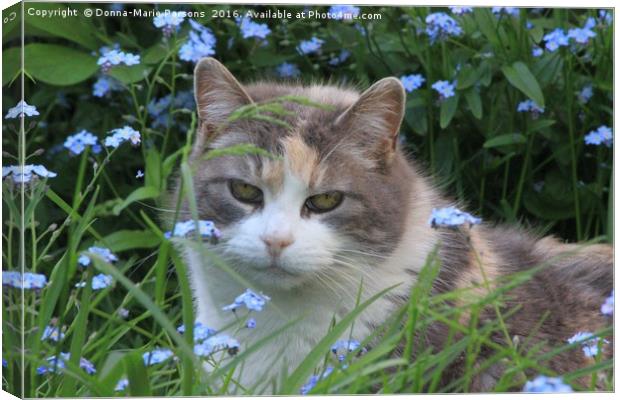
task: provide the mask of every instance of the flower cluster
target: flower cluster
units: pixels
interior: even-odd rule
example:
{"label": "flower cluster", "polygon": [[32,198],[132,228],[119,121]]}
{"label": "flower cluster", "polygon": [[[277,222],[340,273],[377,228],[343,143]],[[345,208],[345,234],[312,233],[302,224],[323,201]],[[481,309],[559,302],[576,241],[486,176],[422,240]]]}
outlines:
{"label": "flower cluster", "polygon": [[[36,372],[40,375],[52,372],[55,372],[59,374],[66,368],[66,363],[70,358],[70,353],[60,352],[59,357],[55,356],[47,357],[47,363],[52,365],[50,366],[41,366],[37,368]],[[93,364],[88,360],[82,357],[79,362],[79,366],[87,373],[92,375],[97,372]]]}
{"label": "flower cluster", "polygon": [[285,62],[281,64],[276,68],[276,73],[281,77],[285,78],[292,77],[296,77],[300,75],[300,71],[298,67],[294,64],[286,62]]}
{"label": "flower cluster", "polygon": [[57,174],[48,170],[42,165],[25,165],[22,167],[14,165],[10,166],[2,167],[2,180],[10,175],[15,183],[28,183],[37,177],[46,178],[53,178],[57,176]]}
{"label": "flower cluster", "polygon": [[109,263],[113,263],[119,260],[118,259],[117,256],[112,253],[109,249],[100,247],[93,246],[88,249],[88,251],[82,254],[78,259],[78,263],[83,266],[87,266],[91,264],[91,260],[88,254],[95,255],[101,258],[105,261]]}
{"label": "flower cluster", "polygon": [[347,340],[338,340],[331,348],[331,352],[337,357],[340,362],[344,361],[347,355],[348,354],[353,352],[359,349],[358,355],[365,353],[366,349],[362,348],[359,341],[352,339]]}
{"label": "flower cluster", "polygon": [[[113,284],[113,278],[111,275],[101,274],[93,276],[91,286],[92,290],[99,290],[107,288]],[[82,281],[75,285],[76,288],[82,288],[86,286],[86,282]]]}
{"label": "flower cluster", "polygon": [[83,130],[75,134],[67,137],[63,145],[63,146],[69,150],[71,154],[75,155],[79,155],[85,150],[87,146],[91,146],[91,148],[94,154],[100,153],[102,149],[98,142],[97,137],[90,132]]}
{"label": "flower cluster", "polygon": [[613,134],[612,129],[607,126],[603,125],[598,128],[588,133],[584,138],[586,144],[591,145],[599,145],[603,144],[607,147],[611,147],[613,142]]}
{"label": "flower cluster", "polygon": [[124,65],[129,66],[136,65],[140,63],[140,56],[131,53],[127,53],[122,51],[116,46],[111,49],[107,47],[100,48],[101,55],[96,63],[101,67],[102,72],[108,72],[112,67],[120,65]]}
{"label": "flower cluster", "polygon": [[237,19],[238,25],[244,39],[251,38],[255,38],[264,39],[272,32],[266,24],[262,23],[262,24],[254,22],[248,17],[242,17]]}
{"label": "flower cluster", "polygon": [[436,12],[428,15],[425,20],[427,26],[425,32],[429,37],[432,44],[437,40],[442,40],[450,36],[460,36],[463,32],[461,28],[455,20],[447,14],[442,12]]}
{"label": "flower cluster", "polygon": [[519,103],[517,106],[517,111],[520,112],[530,112],[534,118],[538,117],[540,114],[544,113],[544,108],[540,106],[533,101],[529,99]]}
{"label": "flower cluster", "polygon": [[148,351],[142,354],[144,364],[147,366],[161,363],[167,360],[173,356],[172,350],[164,348],[158,348]]}
{"label": "flower cluster", "polygon": [[194,345],[194,353],[198,356],[205,357],[209,356],[218,351],[226,350],[230,355],[234,355],[238,353],[240,346],[239,342],[235,339],[229,336],[224,334],[212,336],[202,342]]}
{"label": "flower cluster", "polygon": [[587,44],[591,38],[596,37],[596,33],[592,30],[596,25],[596,20],[591,17],[586,20],[586,22],[583,28],[573,28],[568,31],[567,38],[575,40],[576,43],[581,44]]}
{"label": "flower cluster", "polygon": [[605,344],[609,341],[596,337],[593,333],[587,332],[579,332],[566,341],[571,344],[576,343],[580,343],[582,347],[584,354],[588,357],[594,357],[598,354],[599,348],[599,343]]}
{"label": "flower cluster", "polygon": [[324,42],[324,40],[314,37],[308,40],[301,41],[298,47],[298,51],[303,55],[306,55],[320,52],[322,46]]}
{"label": "flower cluster", "polygon": [[47,283],[47,279],[45,275],[41,274],[26,272],[22,275],[22,273],[18,271],[2,271],[2,284],[8,286],[20,289],[41,289],[45,287]]}
{"label": "flower cluster", "polygon": [[523,388],[523,392],[537,393],[552,392],[571,392],[573,391],[571,387],[565,383],[561,377],[549,377],[542,375],[540,375],[533,380],[526,382]]}
{"label": "flower cluster", "polygon": [[451,206],[444,208],[434,208],[428,222],[430,226],[434,228],[441,227],[453,227],[468,224],[471,226],[482,222],[480,218],[475,217],[468,213],[461,211],[455,207]]}
{"label": "flower cluster", "polygon": [[499,15],[503,14],[515,17],[519,17],[519,8],[513,7],[492,7],[491,11],[492,11],[493,14]]}
{"label": "flower cluster", "polygon": [[9,109],[4,119],[11,119],[20,118],[26,116],[35,116],[39,115],[39,113],[36,108],[36,107],[32,105],[28,105],[24,100],[20,100],[17,105]]}
{"label": "flower cluster", "polygon": [[179,27],[183,22],[186,16],[186,12],[182,11],[174,11],[170,12],[165,12],[158,15],[154,17],[153,22],[154,26],[161,29],[165,38],[170,37],[173,32],[178,31]]}
{"label": "flower cluster", "polygon": [[[165,232],[164,236],[168,239],[172,237],[187,237],[188,235],[196,230],[196,225],[194,220],[189,220],[182,222],[177,222],[174,227],[172,231]],[[200,220],[198,222],[198,232],[202,238],[208,238],[214,240],[218,240],[221,236],[221,232],[217,229],[212,221]]]}
{"label": "flower cluster", "polygon": [[62,332],[60,327],[52,326],[46,326],[43,333],[41,337],[41,340],[45,340],[49,339],[49,340],[57,342],[62,340],[65,336],[65,332]]}
{"label": "flower cluster", "polygon": [[161,98],[151,100],[147,106],[147,110],[149,114],[153,119],[152,127],[154,128],[167,126],[171,118],[167,111],[169,110],[171,106],[175,109],[180,109],[182,108],[192,110],[195,108],[194,96],[192,92],[188,90],[178,92],[174,98],[169,94]]}
{"label": "flower cluster", "polygon": [[197,63],[201,58],[211,56],[215,54],[216,37],[215,37],[210,29],[191,19],[189,20],[192,29],[189,33],[189,37],[179,50],[179,56],[181,60]]}
{"label": "flower cluster", "polygon": [[401,82],[407,92],[411,92],[420,88],[425,81],[425,78],[420,74],[412,74],[408,75],[404,75],[399,78]]}
{"label": "flower cluster", "polygon": [[456,82],[452,83],[448,81],[441,80],[435,82],[431,87],[438,92],[440,97],[440,102],[455,95]]}
{"label": "flower cluster", "polygon": [[339,20],[350,20],[356,18],[360,13],[360,8],[352,5],[334,5],[329,8],[328,12],[334,19]]}
{"label": "flower cluster", "polygon": [[93,85],[93,96],[98,97],[103,97],[113,91],[119,91],[123,90],[122,84],[116,79],[108,75],[104,75],[99,77]]}
{"label": "flower cluster", "polygon": [[124,126],[123,128],[119,128],[111,130],[112,135],[105,138],[104,143],[106,147],[110,147],[117,148],[121,144],[126,141],[130,141],[134,145],[138,145],[141,141],[141,137],[140,133],[129,126]]}
{"label": "flower cluster", "polygon": [[461,15],[473,12],[473,8],[472,7],[456,6],[450,6],[448,7],[453,14],[457,15]]}
{"label": "flower cluster", "polygon": [[569,38],[565,35],[564,30],[560,28],[556,28],[556,29],[547,34],[542,38],[545,43],[545,47],[548,51],[552,52],[556,51],[559,47],[568,46],[569,44]]}
{"label": "flower cluster", "polygon": [[601,312],[602,314],[611,316],[614,312],[614,293],[613,289],[610,295],[610,296],[606,298],[605,302],[602,304],[601,308]]}
{"label": "flower cluster", "polygon": [[[198,321],[195,321],[193,329],[193,334],[194,342],[202,341],[215,334],[216,332],[215,330],[205,325]],[[186,326],[182,325],[177,328],[177,331],[181,334],[185,332],[185,327]]]}
{"label": "flower cluster", "polygon": [[329,65],[336,66],[342,63],[348,59],[351,54],[348,50],[344,49],[343,49],[338,56],[332,57],[329,62]]}
{"label": "flower cluster", "polygon": [[236,311],[239,307],[245,306],[248,310],[253,311],[261,311],[265,305],[270,299],[269,297],[263,294],[257,294],[250,289],[246,289],[246,291],[240,295],[236,297],[233,303],[222,308],[225,311]]}
{"label": "flower cluster", "polygon": [[312,375],[306,383],[302,386],[300,390],[300,394],[305,395],[307,395],[316,385],[319,381],[326,378],[333,372],[334,368],[331,366],[327,366],[325,370],[320,376],[318,375]]}

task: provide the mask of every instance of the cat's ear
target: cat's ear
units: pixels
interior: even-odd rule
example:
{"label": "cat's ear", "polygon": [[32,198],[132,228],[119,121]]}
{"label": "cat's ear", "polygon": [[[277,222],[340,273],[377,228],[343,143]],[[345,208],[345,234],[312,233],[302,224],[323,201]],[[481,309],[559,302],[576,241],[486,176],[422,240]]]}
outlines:
{"label": "cat's ear", "polygon": [[214,58],[203,58],[197,64],[194,71],[194,88],[195,96],[199,118],[205,123],[212,127],[216,127],[226,122],[232,112],[241,107],[252,103],[252,100],[242,86],[227,68]]}
{"label": "cat's ear", "polygon": [[380,80],[360,95],[359,99],[336,119],[335,124],[343,129],[356,135],[363,135],[365,143],[372,147],[372,151],[386,157],[393,155],[397,145],[400,126],[404,117],[406,93],[399,79],[393,77],[389,77]]}

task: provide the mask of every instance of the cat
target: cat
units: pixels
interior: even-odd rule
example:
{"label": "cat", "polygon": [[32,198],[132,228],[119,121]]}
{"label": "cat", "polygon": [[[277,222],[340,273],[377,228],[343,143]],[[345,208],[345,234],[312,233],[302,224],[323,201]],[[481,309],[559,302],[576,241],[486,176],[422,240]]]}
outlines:
{"label": "cat", "polygon": [[[405,110],[406,94],[398,78],[383,78],[362,93],[344,87],[265,82],[242,85],[219,61],[206,57],[195,68],[195,96],[200,123],[190,159],[199,218],[213,221],[223,234],[218,244],[203,244],[222,259],[255,290],[271,297],[263,311],[254,314],[256,329],[239,331],[239,341],[248,344],[301,316],[301,320],[249,356],[238,380],[253,393],[270,393],[282,369],[293,370],[327,332],[334,318],[340,319],[356,306],[359,288],[363,300],[390,286],[399,285],[368,307],[353,326],[352,338],[364,339],[395,310],[408,301],[410,291],[430,253],[438,246],[441,265],[434,284],[434,293],[469,287],[545,263],[550,264],[527,282],[513,289],[505,310],[520,306],[505,322],[513,340],[525,339],[533,333],[535,341],[547,341],[540,351],[564,344],[577,331],[595,332],[610,325],[610,319],[601,314],[600,307],[612,290],[612,246],[564,244],[552,237],[540,238],[521,229],[481,224],[457,229],[432,227],[428,220],[433,209],[455,205],[432,184],[430,178],[401,150],[398,137]],[[197,320],[218,329],[235,322],[235,314],[221,309],[247,288],[236,276],[218,266],[198,248],[187,245],[183,248],[195,301]],[[330,106],[326,108],[291,102],[283,103],[289,114],[276,116],[287,124],[278,124],[266,119],[242,118],[229,121],[231,114],[242,107],[293,95]],[[549,359],[548,365],[559,374],[572,371],[591,362],[578,348]],[[272,154],[230,155],[205,159],[209,151],[247,142]],[[473,378],[471,391],[490,391],[503,369],[498,365]],[[435,326],[426,339],[429,345],[439,349],[446,337],[446,327]],[[449,380],[458,375],[461,367],[456,362],[445,375]],[[611,340],[604,345],[604,356],[611,356]],[[183,202],[182,212],[189,217],[189,206]],[[551,314],[535,329],[547,309]]]}

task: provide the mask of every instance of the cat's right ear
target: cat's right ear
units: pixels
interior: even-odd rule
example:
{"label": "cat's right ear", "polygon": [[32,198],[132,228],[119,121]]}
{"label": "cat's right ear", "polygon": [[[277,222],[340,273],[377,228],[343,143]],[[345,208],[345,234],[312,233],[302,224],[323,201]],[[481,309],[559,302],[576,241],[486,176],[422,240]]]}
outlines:
{"label": "cat's right ear", "polygon": [[242,86],[225,66],[213,58],[203,58],[197,64],[194,71],[194,86],[195,98],[199,117],[202,123],[207,125],[207,130],[215,129],[227,122],[227,120],[231,113],[241,107],[252,103],[252,100]]}

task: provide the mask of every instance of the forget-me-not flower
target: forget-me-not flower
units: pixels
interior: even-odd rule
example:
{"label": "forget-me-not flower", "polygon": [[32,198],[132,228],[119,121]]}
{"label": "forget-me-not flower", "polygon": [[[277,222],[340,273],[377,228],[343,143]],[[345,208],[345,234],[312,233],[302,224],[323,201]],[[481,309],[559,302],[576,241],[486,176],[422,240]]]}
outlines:
{"label": "forget-me-not flower", "polygon": [[254,329],[256,326],[256,320],[253,318],[249,318],[247,321],[245,326],[249,329]]}
{"label": "forget-me-not flower", "polygon": [[348,353],[354,352],[359,349],[360,350],[360,354],[365,352],[365,348],[360,348],[361,345],[359,341],[352,339],[348,340],[338,340],[331,348],[331,352],[336,355],[339,361],[344,361]]}
{"label": "forget-me-not flower", "polygon": [[174,31],[178,31],[179,27],[183,22],[186,16],[186,12],[182,11],[174,11],[170,12],[163,12],[158,15],[154,17],[153,22],[154,26],[161,29],[165,37],[169,37]]}
{"label": "forget-me-not flower", "polygon": [[45,178],[53,178],[57,176],[57,174],[53,172],[48,170],[42,165],[25,165],[21,167],[17,165],[11,166],[2,166],[2,176],[3,180],[10,175],[15,183],[27,183],[31,182],[34,178],[38,177]]}
{"label": "forget-me-not flower", "polygon": [[596,33],[589,27],[587,22],[583,28],[573,28],[568,31],[567,37],[571,39],[575,40],[576,43],[581,44],[587,44],[591,38],[596,37]]}
{"label": "forget-me-not flower", "polygon": [[253,311],[261,311],[265,305],[270,299],[269,297],[263,294],[258,294],[247,288],[246,291],[240,295],[236,297],[233,303],[222,308],[225,311],[234,311],[240,307],[245,306],[248,310]]}
{"label": "forget-me-not flower", "polygon": [[532,49],[532,56],[535,57],[539,57],[543,55],[544,54],[544,50],[540,47],[538,46],[534,46]]}
{"label": "forget-me-not flower", "polygon": [[124,126],[124,127],[111,130],[112,135],[105,138],[104,143],[106,147],[110,147],[117,148],[121,144],[126,141],[131,141],[132,145],[136,145],[140,144],[141,140],[141,136],[139,132],[129,126]]}
{"label": "forget-me-not flower", "polygon": [[509,15],[514,17],[518,17],[519,15],[519,8],[513,7],[492,7],[492,13],[498,15],[502,14]]}
{"label": "forget-me-not flower", "polygon": [[569,45],[569,37],[565,34],[563,29],[557,27],[556,29],[547,34],[542,38],[545,43],[545,48],[551,52],[554,52],[560,47]]}
{"label": "forget-me-not flower", "polygon": [[568,384],[564,383],[562,377],[549,377],[542,375],[538,375],[534,380],[526,382],[523,388],[523,392],[537,393],[552,392],[573,392],[572,388]]}
{"label": "forget-me-not flower", "polygon": [[20,289],[41,289],[45,287],[47,283],[47,279],[46,275],[26,272],[22,275],[21,271],[2,271],[2,284],[8,286]]}
{"label": "forget-me-not flower", "polygon": [[169,94],[158,99],[152,99],[147,106],[147,110],[149,114],[153,119],[152,126],[154,128],[167,126],[171,120],[173,125],[176,121],[169,115],[170,106],[174,109],[186,109],[191,110],[195,109],[195,105],[194,96],[192,92],[188,90],[180,91],[173,97]]}
{"label": "forget-me-not flower", "polygon": [[114,390],[117,392],[124,391],[127,387],[129,384],[129,382],[127,378],[121,378],[117,383]]}
{"label": "forget-me-not flower", "polygon": [[593,89],[592,85],[586,85],[579,91],[578,95],[578,99],[581,104],[586,104],[590,99],[593,95]]}
{"label": "forget-me-not flower", "polygon": [[360,8],[352,5],[334,5],[329,8],[328,12],[334,19],[339,20],[351,20],[356,18],[360,13]]}
{"label": "forget-me-not flower", "polygon": [[298,47],[299,52],[304,55],[320,52],[322,46],[324,42],[324,40],[314,37],[308,40],[301,41]]}
{"label": "forget-me-not flower", "polygon": [[434,228],[441,227],[453,227],[467,224],[471,226],[477,224],[481,224],[481,219],[473,216],[471,214],[462,211],[453,206],[442,208],[433,208],[428,222],[430,226]]}
{"label": "forget-me-not flower", "polygon": [[233,355],[237,353],[240,347],[239,342],[235,339],[227,335],[222,334],[220,335],[212,336],[208,338],[203,342],[195,345],[194,348],[194,353],[199,356],[204,357],[208,356],[214,353],[222,350],[226,350],[229,354]]}
{"label": "forget-me-not flower", "polygon": [[601,305],[601,312],[602,314],[611,316],[614,312],[614,291],[613,289],[610,295],[610,296],[606,298],[605,302]]}
{"label": "forget-me-not flower", "polygon": [[[194,220],[190,220],[182,222],[177,222],[174,227],[172,231],[165,232],[164,236],[168,239],[172,237],[185,237],[196,230],[196,226]],[[202,238],[209,238],[215,240],[219,239],[221,236],[221,232],[217,229],[212,221],[200,220],[198,222],[198,229],[199,233]]]}
{"label": "forget-me-not flower", "polygon": [[281,63],[276,69],[276,73],[281,77],[285,78],[292,77],[296,77],[300,75],[300,71],[297,65],[291,63],[285,62]]}
{"label": "forget-me-not flower", "polygon": [[9,109],[4,119],[9,119],[20,118],[26,116],[35,116],[39,115],[39,113],[36,108],[36,107],[32,105],[28,105],[24,100],[20,100],[17,105]]}
{"label": "forget-me-not flower", "polygon": [[209,28],[203,26],[192,19],[188,19],[193,29],[189,32],[189,37],[179,50],[179,56],[181,60],[192,62],[197,62],[204,57],[211,56],[215,54],[216,37]]}
{"label": "forget-me-not flower", "polygon": [[144,177],[144,174],[142,170],[137,170],[136,175],[136,179],[140,179]]}
{"label": "forget-me-not flower", "polygon": [[153,350],[143,353],[142,357],[143,357],[144,364],[148,366],[158,364],[163,362],[167,360],[173,356],[172,350],[165,348],[157,348]]}
{"label": "forget-me-not flower", "polygon": [[62,340],[65,336],[65,333],[61,331],[60,327],[48,325],[44,329],[44,331],[41,337],[41,340],[45,340],[49,339],[49,340],[57,342]]}
{"label": "forget-me-not flower", "polygon": [[300,394],[305,395],[307,395],[316,385],[319,381],[328,377],[333,371],[333,367],[331,366],[327,366],[327,367],[323,373],[319,376],[320,375],[312,375],[306,383],[302,386],[300,390]]}
{"label": "forget-me-not flower", "polygon": [[238,18],[237,21],[240,30],[244,39],[250,38],[255,37],[253,38],[265,39],[271,32],[270,28],[264,23],[257,23],[251,20],[251,18],[244,16],[245,17]]}
{"label": "forget-me-not flower", "polygon": [[609,342],[607,340],[596,337],[593,333],[589,332],[579,332],[567,340],[568,343],[573,344],[571,343],[581,342],[582,349],[584,353],[587,357],[595,357],[598,353],[599,342],[602,342],[604,344]]}
{"label": "forget-me-not flower", "polygon": [[[215,330],[209,327],[198,321],[195,321],[193,329],[193,334],[194,342],[200,342],[215,334],[216,332]],[[177,328],[178,332],[182,334],[185,332],[185,327],[186,326],[182,325]]]}
{"label": "forget-me-not flower", "polygon": [[92,246],[86,252],[81,254],[81,255],[78,259],[78,263],[83,266],[87,266],[90,264],[91,260],[88,254],[90,254],[98,256],[108,263],[113,263],[118,261],[118,257],[115,255],[107,248]]}
{"label": "forget-me-not flower", "polygon": [[473,11],[473,8],[471,7],[457,6],[450,6],[448,7],[453,14],[457,15],[461,15],[465,14],[470,13]]}
{"label": "forget-me-not flower", "polygon": [[99,77],[93,85],[93,96],[98,97],[103,97],[112,92],[113,91],[119,91],[123,90],[123,87],[119,81],[112,77],[108,75],[104,75]]}
{"label": "forget-me-not flower", "polygon": [[517,107],[517,111],[520,112],[529,112],[535,117],[539,116],[540,114],[544,113],[544,108],[539,106],[539,105],[530,99],[518,103]]}
{"label": "forget-me-not flower", "polygon": [[613,142],[613,134],[612,129],[605,125],[603,125],[598,128],[594,130],[587,134],[584,138],[585,143],[589,145],[599,145],[603,144],[607,147],[611,147]]}
{"label": "forget-me-not flower", "polygon": [[[93,276],[91,286],[92,290],[99,290],[104,289],[112,285],[113,281],[113,277],[111,275],[101,274]],[[80,288],[85,287],[86,283],[82,281],[75,285],[76,288]]]}
{"label": "forget-me-not flower", "polygon": [[455,95],[456,82],[452,83],[448,81],[441,80],[435,82],[431,87],[439,93],[440,97],[440,102]]}
{"label": "forget-me-not flower", "polygon": [[329,65],[336,66],[342,63],[348,59],[351,53],[347,50],[343,49],[338,56],[332,57],[329,62]]}
{"label": "forget-me-not flower", "polygon": [[[66,363],[70,358],[70,353],[60,352],[59,357],[55,356],[55,355],[47,358],[47,362],[52,365],[48,367],[47,365],[38,367],[36,371],[39,375],[45,374],[51,372],[55,372],[59,374],[66,368]],[[79,366],[87,373],[91,375],[97,372],[92,362],[82,357],[79,362]]]}
{"label": "forget-me-not flower", "polygon": [[89,131],[83,130],[75,134],[67,137],[63,145],[67,149],[74,155],[79,155],[85,150],[87,146],[91,146],[91,148],[94,154],[100,153],[102,149],[98,142],[98,138]]}
{"label": "forget-me-not flower", "polygon": [[425,32],[429,37],[432,44],[437,40],[442,40],[450,36],[460,36],[463,32],[457,21],[444,12],[438,12],[427,15],[425,20],[426,24]]}
{"label": "forget-me-not flower", "polygon": [[111,48],[103,47],[101,50],[101,55],[96,63],[101,67],[103,73],[109,71],[112,67],[120,65],[124,65],[129,66],[136,65],[140,63],[140,56],[130,53],[121,51],[119,48]]}
{"label": "forget-me-not flower", "polygon": [[404,75],[399,78],[404,87],[407,92],[411,92],[421,87],[425,81],[425,78],[420,74],[412,74],[408,75]]}

